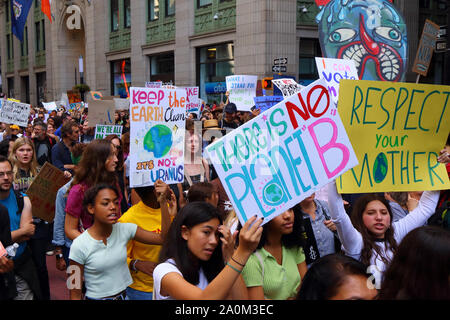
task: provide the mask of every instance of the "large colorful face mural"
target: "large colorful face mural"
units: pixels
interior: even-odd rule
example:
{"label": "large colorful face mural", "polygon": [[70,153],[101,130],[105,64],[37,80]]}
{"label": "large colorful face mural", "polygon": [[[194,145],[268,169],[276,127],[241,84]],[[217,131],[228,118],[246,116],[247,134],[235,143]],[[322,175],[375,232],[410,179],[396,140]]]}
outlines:
{"label": "large colorful face mural", "polygon": [[361,80],[403,81],[406,73],[407,59],[407,30],[403,18],[390,1],[386,0],[314,0],[321,10],[316,18],[319,28],[320,43],[324,57],[354,60]]}

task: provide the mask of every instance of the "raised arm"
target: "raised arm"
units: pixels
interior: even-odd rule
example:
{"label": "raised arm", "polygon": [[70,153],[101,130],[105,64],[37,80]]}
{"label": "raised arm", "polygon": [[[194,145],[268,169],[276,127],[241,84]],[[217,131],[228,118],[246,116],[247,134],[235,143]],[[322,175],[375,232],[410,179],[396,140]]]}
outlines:
{"label": "raised arm", "polygon": [[355,229],[348,215],[345,210],[343,200],[341,196],[337,191],[336,184],[335,182],[328,184],[328,203],[332,220],[336,227],[338,232],[339,238],[344,248],[344,251],[348,254],[353,254],[351,255],[359,254],[363,246],[363,242],[361,234]]}

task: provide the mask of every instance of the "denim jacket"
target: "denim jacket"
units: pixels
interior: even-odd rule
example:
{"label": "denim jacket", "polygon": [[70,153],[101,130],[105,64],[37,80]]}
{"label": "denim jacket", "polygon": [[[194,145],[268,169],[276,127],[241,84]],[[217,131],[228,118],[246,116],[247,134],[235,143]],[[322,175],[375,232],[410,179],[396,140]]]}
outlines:
{"label": "denim jacket", "polygon": [[65,246],[68,248],[70,248],[72,241],[66,237],[65,232],[65,214],[66,216],[65,210],[67,199],[67,191],[69,188],[72,181],[71,179],[70,181],[58,190],[55,203],[55,214],[53,230],[53,238],[52,243],[56,246]]}

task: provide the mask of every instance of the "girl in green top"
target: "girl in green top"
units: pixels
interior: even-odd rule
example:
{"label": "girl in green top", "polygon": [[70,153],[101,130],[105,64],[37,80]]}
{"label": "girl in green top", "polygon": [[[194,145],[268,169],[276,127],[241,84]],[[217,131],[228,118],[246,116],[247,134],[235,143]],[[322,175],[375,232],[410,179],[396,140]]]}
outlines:
{"label": "girl in green top", "polygon": [[301,245],[302,241],[300,229],[301,225],[301,219],[297,218],[292,208],[273,219],[263,226],[263,232],[257,250],[252,254],[244,268],[242,274],[248,290],[249,299],[261,300],[266,299],[281,300],[294,299],[299,289],[301,281],[306,273],[307,269],[305,258]]}

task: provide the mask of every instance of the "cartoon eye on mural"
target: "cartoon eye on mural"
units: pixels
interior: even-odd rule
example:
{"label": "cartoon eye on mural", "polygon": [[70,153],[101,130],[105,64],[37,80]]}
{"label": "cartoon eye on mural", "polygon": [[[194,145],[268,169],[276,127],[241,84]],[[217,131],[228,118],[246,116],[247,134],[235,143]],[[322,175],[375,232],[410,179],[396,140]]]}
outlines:
{"label": "cartoon eye on mural", "polygon": [[391,0],[315,0],[320,11],[316,18],[319,28],[320,44],[324,57],[354,60],[360,79],[365,80],[400,81],[404,81],[407,65],[407,29],[403,17],[393,5]]}

